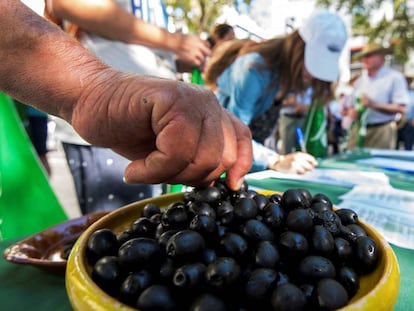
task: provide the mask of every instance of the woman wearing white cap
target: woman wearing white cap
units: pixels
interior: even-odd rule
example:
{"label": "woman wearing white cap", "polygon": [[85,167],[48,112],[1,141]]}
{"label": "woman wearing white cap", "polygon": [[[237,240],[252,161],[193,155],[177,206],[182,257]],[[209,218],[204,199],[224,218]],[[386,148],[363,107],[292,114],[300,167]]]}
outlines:
{"label": "woman wearing white cap", "polygon": [[[330,83],[338,79],[339,73],[339,58],[347,40],[346,26],[340,16],[327,10],[316,10],[304,23],[301,28],[285,36],[263,41],[257,44],[247,46],[240,51],[239,55],[235,60],[217,79],[217,96],[221,104],[232,112],[246,124],[251,126],[260,117],[262,123],[270,120],[266,118],[266,112],[271,111],[274,102],[282,100],[289,92],[302,93],[311,85],[314,96],[327,100],[331,96]],[[272,169],[285,172],[303,173],[314,168],[318,163],[309,153],[297,152],[285,155],[279,155],[273,150],[267,148],[258,142],[254,141],[254,164],[252,170]],[[267,127],[264,123],[259,126]],[[252,130],[254,139],[256,134]]]}

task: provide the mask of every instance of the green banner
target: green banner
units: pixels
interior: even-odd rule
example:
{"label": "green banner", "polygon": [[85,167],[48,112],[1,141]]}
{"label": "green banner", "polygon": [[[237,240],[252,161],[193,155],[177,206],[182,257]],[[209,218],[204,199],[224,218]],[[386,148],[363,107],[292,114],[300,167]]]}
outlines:
{"label": "green banner", "polygon": [[67,219],[66,215],[49,183],[47,176],[24,128],[12,100],[4,94],[0,93],[0,240],[20,237],[35,233]]}
{"label": "green banner", "polygon": [[321,101],[315,100],[311,105],[306,116],[304,127],[304,137],[305,141],[306,151],[316,157],[325,157],[328,151],[327,130],[327,119],[324,106]]}

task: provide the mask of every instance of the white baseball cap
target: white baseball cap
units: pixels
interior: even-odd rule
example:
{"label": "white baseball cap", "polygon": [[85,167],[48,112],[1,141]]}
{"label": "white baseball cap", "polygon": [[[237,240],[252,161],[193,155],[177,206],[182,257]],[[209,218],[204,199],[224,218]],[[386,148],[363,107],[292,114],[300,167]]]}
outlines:
{"label": "white baseball cap", "polygon": [[320,80],[330,82],[339,78],[339,59],[348,37],[346,26],[342,18],[337,14],[325,9],[318,9],[309,17],[299,29],[299,33],[305,43],[305,52],[304,59],[306,68],[312,76]]}

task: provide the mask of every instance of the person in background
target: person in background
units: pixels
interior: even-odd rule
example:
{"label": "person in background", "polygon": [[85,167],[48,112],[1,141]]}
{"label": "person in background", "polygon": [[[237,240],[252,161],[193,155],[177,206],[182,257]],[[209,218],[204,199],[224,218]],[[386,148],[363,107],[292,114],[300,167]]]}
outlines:
{"label": "person in background", "polygon": [[387,48],[375,43],[368,43],[359,54],[363,68],[361,74],[355,82],[352,95],[354,104],[353,107],[348,109],[348,114],[352,119],[357,120],[359,125],[352,127],[349,134],[347,149],[352,150],[358,147],[386,149],[395,149],[397,138],[397,117],[405,112],[405,108],[409,101],[409,97],[407,83],[403,74],[395,69],[385,66],[385,56],[391,53],[391,49]]}
{"label": "person in background", "polygon": [[296,127],[303,128],[305,121],[305,117],[312,100],[312,88],[308,87],[305,91],[299,94],[288,94],[282,101],[282,106],[279,119],[277,135],[278,139],[277,149],[280,154],[287,154],[296,151],[297,142],[295,138],[296,136]]}
{"label": "person in background", "polygon": [[19,1],[5,0],[0,2],[0,91],[20,101],[31,105],[51,115],[55,115],[69,122],[86,141],[96,146],[110,148],[130,161],[124,173],[126,183],[178,183],[194,186],[209,186],[226,171],[227,185],[234,190],[240,189],[245,175],[250,169],[252,161],[251,135],[249,129],[233,115],[221,107],[213,93],[205,88],[177,81],[127,73],[113,68],[104,63],[56,26],[46,21]]}
{"label": "person in background", "polygon": [[411,151],[413,150],[414,138],[414,91],[412,87],[412,77],[406,77],[407,83],[408,83],[409,91],[410,101],[406,108],[405,114],[402,116],[402,120],[403,124],[398,130],[397,137],[397,142],[396,149],[399,150],[400,148],[400,144],[402,143],[404,150]]}
{"label": "person in background", "polygon": [[[85,47],[107,64],[117,69],[136,74],[142,74],[177,80],[177,72],[189,70],[194,67],[203,68],[206,57],[210,55],[210,49],[207,42],[194,35],[187,35],[167,31],[167,17],[163,3],[159,0],[130,1],[114,0],[93,1],[89,0],[48,0],[46,8],[47,15],[59,20],[62,27],[69,31],[76,25],[76,37]],[[57,120],[57,136],[61,141],[74,182],[80,206],[83,213],[93,212],[99,210],[112,210],[120,206],[142,199],[158,195],[165,191],[162,185],[126,185],[123,180],[123,169],[130,161],[108,149],[89,145],[82,139],[65,123]]]}
{"label": "person in background", "polygon": [[[255,123],[255,119],[261,118],[256,128],[267,128],[271,131],[266,134],[261,133],[261,137],[268,137],[275,124],[272,118],[262,117],[274,107],[274,103],[282,100],[290,93],[300,94],[312,86],[313,98],[321,98],[326,104],[332,95],[331,83],[339,78],[339,68],[338,61],[347,40],[347,33],[345,24],[340,16],[327,10],[316,10],[304,23],[301,28],[285,36],[263,41],[243,48],[234,61],[217,79],[217,90],[216,95],[223,107],[234,113],[240,120],[251,127]],[[271,149],[264,147],[263,141],[255,139],[256,133],[252,131],[253,138],[254,160],[252,171],[271,169],[283,172],[304,173],[314,168],[317,164],[316,159],[308,153],[298,152],[282,155]],[[270,120],[271,126],[264,125],[265,120]]]}
{"label": "person in background", "polygon": [[210,46],[212,49],[217,46],[218,46],[223,42],[235,39],[235,32],[233,26],[230,25],[226,23],[223,23],[219,24],[215,24],[212,28],[209,36],[207,40],[210,44]]}

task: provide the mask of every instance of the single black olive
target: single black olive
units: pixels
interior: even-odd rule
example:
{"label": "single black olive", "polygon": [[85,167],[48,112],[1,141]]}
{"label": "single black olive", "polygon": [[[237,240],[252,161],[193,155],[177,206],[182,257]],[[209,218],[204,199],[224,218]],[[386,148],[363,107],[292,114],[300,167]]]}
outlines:
{"label": "single black olive", "polygon": [[313,198],[311,192],[310,194],[309,190],[303,188],[299,188],[298,191],[300,191],[302,194],[304,198],[304,208],[310,208]]}
{"label": "single black olive", "polygon": [[188,204],[188,209],[191,214],[196,215],[203,215],[208,216],[214,219],[216,219],[216,213],[215,209],[210,206],[207,202],[195,201],[197,202],[192,202]]}
{"label": "single black olive", "polygon": [[217,217],[221,222],[224,225],[229,225],[233,223],[235,217],[234,214],[234,208],[232,204],[228,201],[223,201],[218,205],[216,209],[217,213]]}
{"label": "single black olive", "polygon": [[274,234],[267,225],[260,221],[255,219],[251,219],[247,221],[243,227],[242,231],[244,236],[249,240],[255,242],[263,241],[264,240],[273,241],[274,239]]}
{"label": "single black olive", "polygon": [[260,194],[256,193],[253,197],[253,199],[256,203],[257,207],[258,207],[259,211],[262,211],[264,208],[269,202],[269,201],[268,197],[262,194]]}
{"label": "single black olive", "polygon": [[266,268],[274,268],[280,259],[280,255],[276,245],[273,243],[269,241],[260,241],[257,245],[254,252],[254,263],[257,267]]}
{"label": "single black olive", "polygon": [[175,272],[173,277],[173,281],[174,285],[180,288],[193,289],[200,286],[204,284],[205,279],[204,276],[206,270],[206,266],[202,263],[199,262],[195,263],[187,264],[178,268]]}
{"label": "single black olive", "polygon": [[173,229],[182,230],[186,228],[187,228],[190,218],[188,213],[186,207],[183,202],[175,202],[177,203],[172,203],[165,211],[162,216],[161,223],[162,221],[163,226],[169,229]]}
{"label": "single black olive", "polygon": [[283,193],[281,203],[282,208],[286,211],[289,211],[300,208],[305,208],[309,207],[308,205],[308,201],[307,196],[304,195],[300,189],[288,189]]}
{"label": "single black olive", "polygon": [[203,262],[206,266],[215,260],[216,260],[217,256],[216,250],[211,248],[206,248],[202,251],[201,256],[201,262]]}
{"label": "single black olive", "polygon": [[145,205],[141,211],[141,217],[151,218],[153,215],[160,214],[161,212],[161,210],[159,206],[153,203],[149,203]]}
{"label": "single black olive", "polygon": [[304,233],[311,231],[311,230],[313,226],[313,216],[308,209],[296,209],[291,211],[287,214],[286,221],[286,228],[289,230]]}
{"label": "single black olive", "polygon": [[107,293],[112,296],[117,296],[119,288],[123,280],[124,276],[123,271],[116,256],[106,256],[101,258],[97,261],[93,267],[91,275],[92,280],[101,288]]}
{"label": "single black olive", "polygon": [[316,254],[318,254],[328,256],[333,252],[335,248],[335,244],[334,239],[331,233],[325,227],[320,225],[315,225],[311,237],[311,247]]}
{"label": "single black olive", "polygon": [[158,270],[165,256],[163,250],[156,240],[148,238],[135,238],[126,242],[119,248],[118,255],[119,261],[122,266],[131,271],[135,271],[143,269]]}
{"label": "single black olive", "polygon": [[350,224],[346,226],[346,227],[351,230],[352,233],[356,235],[356,239],[357,238],[361,236],[368,236],[367,232],[359,225],[357,224]]}
{"label": "single black olive", "polygon": [[268,226],[274,230],[278,231],[283,228],[285,218],[285,214],[283,210],[279,204],[277,203],[268,203],[270,204],[266,205],[263,211],[263,222],[267,224]]}
{"label": "single black olive", "polygon": [[239,264],[233,258],[229,257],[218,257],[215,261],[211,263],[207,266],[206,275],[206,280],[208,284],[214,288],[219,289],[224,289],[229,288],[238,283],[240,279],[241,273],[241,268]]}
{"label": "single black olive", "polygon": [[373,271],[375,268],[379,259],[379,250],[377,245],[375,241],[371,237],[365,236],[361,236],[356,239],[354,250],[354,255],[356,259],[357,263],[357,267],[361,273],[365,274]]}
{"label": "single black olive", "polygon": [[269,202],[272,203],[280,204],[282,200],[282,195],[278,193],[274,193],[269,196]]}
{"label": "single black olive", "polygon": [[336,211],[336,214],[340,217],[342,225],[357,224],[358,224],[358,216],[356,212],[350,209],[340,209]]}
{"label": "single black olive", "polygon": [[307,254],[309,247],[308,242],[306,238],[303,234],[291,231],[285,231],[280,235],[278,243],[279,243],[279,250],[289,258],[291,255],[293,259],[294,258],[302,257]]}
{"label": "single black olive", "polygon": [[212,186],[210,187],[202,188],[195,191],[194,197],[196,201],[205,202],[214,206],[220,201],[221,197],[221,192],[219,188]]}
{"label": "single black olive", "polygon": [[174,299],[173,293],[171,291],[168,287],[164,285],[160,285],[156,284],[157,285],[152,285],[143,291],[141,295],[139,296],[136,307],[141,311],[171,311],[176,310],[176,303]]}
{"label": "single black olive", "polygon": [[166,247],[166,251],[168,256],[176,260],[194,261],[198,261],[202,252],[205,247],[205,243],[204,239],[201,234],[195,231],[191,230],[182,230],[173,235],[168,241]]}
{"label": "single black olive", "polygon": [[157,240],[159,245],[163,248],[165,249],[168,241],[171,237],[179,231],[180,230],[167,230],[160,235]]}
{"label": "single black olive", "polygon": [[340,263],[344,263],[348,262],[349,259],[351,259],[353,252],[351,244],[346,240],[340,237],[338,237],[334,239],[335,248],[334,253],[334,255],[335,259]]}
{"label": "single black olive", "polygon": [[304,258],[300,261],[298,269],[300,273],[300,277],[307,281],[311,281],[313,282],[325,278],[334,278],[336,275],[336,271],[334,266],[332,262],[328,259],[324,257],[311,255]]}
{"label": "single black olive", "polygon": [[206,240],[216,238],[217,236],[217,225],[214,218],[204,215],[195,215],[189,225],[189,229],[199,232]]}
{"label": "single black olive", "polygon": [[152,221],[148,218],[144,217],[142,217],[133,222],[133,223],[131,227],[131,231],[134,237],[143,237],[154,238],[157,227],[157,224]]}
{"label": "single black olive", "polygon": [[347,290],[349,297],[353,297],[355,295],[359,288],[359,278],[355,270],[348,266],[340,267],[337,278],[338,280],[344,287]]}
{"label": "single black olive", "polygon": [[245,287],[245,291],[249,299],[252,299],[258,301],[268,300],[274,289],[277,279],[277,274],[275,270],[267,268],[259,268],[252,271],[246,282]]}
{"label": "single black olive", "polygon": [[88,261],[92,266],[96,261],[105,256],[114,256],[118,253],[119,244],[118,240],[115,234],[109,229],[103,228],[104,229],[99,229],[93,232],[88,239],[85,251]]}
{"label": "single black olive", "polygon": [[141,293],[147,288],[154,283],[154,279],[153,274],[146,270],[142,270],[128,275],[122,283],[120,287],[120,291],[119,296],[121,301],[135,308],[138,297]]}
{"label": "single black olive", "polygon": [[240,198],[237,202],[234,207],[234,213],[237,219],[246,220],[255,218],[258,212],[258,208],[256,203],[253,199],[247,198]]}
{"label": "single black olive", "polygon": [[306,303],[306,299],[304,293],[295,285],[291,283],[287,283],[277,287],[273,292],[271,298],[271,303],[273,310],[284,311],[297,311],[304,310]]}
{"label": "single black olive", "polygon": [[225,256],[237,258],[243,258],[246,253],[248,249],[248,244],[245,238],[244,238],[240,235],[232,232],[228,232],[220,241],[220,251],[223,257],[224,256]]}
{"label": "single black olive", "polygon": [[331,210],[333,209],[333,205],[331,199],[330,201],[329,197],[324,194],[320,193],[318,193],[314,195],[312,199],[312,204],[314,203],[321,202],[325,204],[329,207],[330,211]]}
{"label": "single black olive", "polygon": [[347,292],[343,286],[337,281],[333,279],[327,278],[328,279],[323,279],[318,282],[316,288],[316,292],[315,292],[317,299],[318,306],[324,310],[334,310],[343,307],[347,304],[349,300]]}
{"label": "single black olive", "polygon": [[326,210],[316,214],[315,220],[315,224],[319,224],[323,226],[335,237],[339,235],[341,231],[340,229],[342,225],[339,217],[334,211]]}

